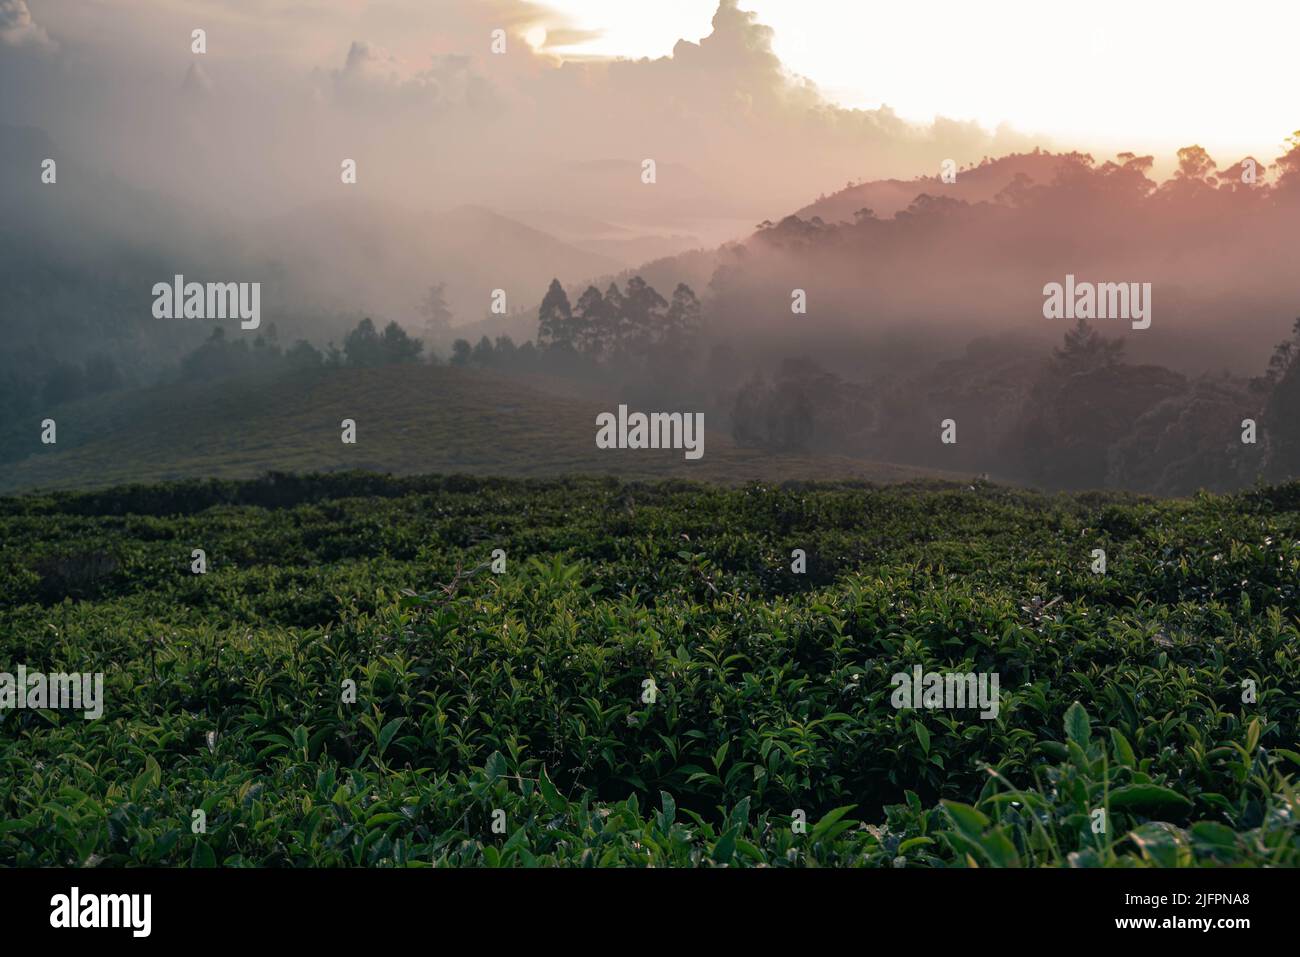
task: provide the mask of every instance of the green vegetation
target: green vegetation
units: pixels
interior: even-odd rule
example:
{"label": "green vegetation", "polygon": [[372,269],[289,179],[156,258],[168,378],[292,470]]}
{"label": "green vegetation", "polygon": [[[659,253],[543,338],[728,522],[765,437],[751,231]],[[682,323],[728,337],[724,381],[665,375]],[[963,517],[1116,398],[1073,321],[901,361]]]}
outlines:
{"label": "green vegetation", "polygon": [[[844,485],[722,488],[684,484],[339,475],[147,486],[0,500],[0,667],[106,673],[105,717],[31,710],[0,711],[0,864],[325,865],[1044,866],[1300,865],[1297,732],[1300,714],[1296,581],[1300,570],[1300,486],[1165,502],[1110,496],[1049,497],[983,485],[872,488]],[[994,721],[956,710],[895,710],[889,677],[912,669],[999,673],[1002,699]],[[191,549],[206,550],[208,574],[190,574]],[[1106,575],[1089,570],[1095,547],[1108,552]],[[807,551],[807,574],[791,574],[793,549]],[[206,813],[206,833],[191,833],[195,809]],[[504,573],[489,568],[496,548],[507,553]],[[343,702],[345,681],[356,681],[356,703]],[[492,831],[495,810],[504,811],[505,834]]]}
{"label": "green vegetation", "polygon": [[[681,451],[660,450],[614,453],[597,449],[595,416],[618,403],[552,394],[566,385],[547,379],[521,379],[462,369],[405,364],[374,368],[334,368],[180,383],[96,397],[61,406],[50,413],[57,423],[57,445],[40,444],[40,416],[11,421],[0,435],[0,493],[36,489],[69,489],[192,478],[254,478],[269,471],[304,472],[358,469],[405,474],[443,472],[526,477],[608,473],[634,479],[681,478],[735,483],[769,478],[830,478],[888,482],[928,476],[959,478],[936,471],[838,456],[777,455],[734,445],[720,416],[706,419],[706,455],[700,462],[685,462]],[[343,445],[339,425],[345,417],[357,421],[357,445]]]}

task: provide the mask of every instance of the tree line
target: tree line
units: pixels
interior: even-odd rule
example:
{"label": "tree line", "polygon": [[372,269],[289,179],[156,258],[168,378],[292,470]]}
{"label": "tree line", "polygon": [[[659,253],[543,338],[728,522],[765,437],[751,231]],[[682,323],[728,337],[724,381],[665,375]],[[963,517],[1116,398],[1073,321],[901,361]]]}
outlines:
{"label": "tree line", "polygon": [[640,276],[628,280],[623,291],[613,282],[604,293],[590,285],[572,306],[559,280],[553,279],[539,308],[537,341],[540,349],[573,351],[599,361],[617,361],[646,356],[657,351],[679,352],[689,346],[701,328],[701,306],[696,294],[684,283],[678,283],[669,302]]}

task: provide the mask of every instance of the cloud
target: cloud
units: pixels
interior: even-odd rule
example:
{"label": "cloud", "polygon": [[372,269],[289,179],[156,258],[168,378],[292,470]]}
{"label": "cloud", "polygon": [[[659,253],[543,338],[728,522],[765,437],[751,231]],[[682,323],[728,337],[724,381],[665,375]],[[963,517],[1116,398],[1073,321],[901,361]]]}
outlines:
{"label": "cloud", "polygon": [[577,46],[598,39],[604,35],[604,31],[561,26],[545,28],[545,40],[540,49],[546,52],[554,52],[569,47]]}
{"label": "cloud", "polygon": [[393,103],[410,107],[444,107],[464,106],[474,109],[491,106],[496,100],[491,83],[475,71],[471,57],[463,54],[431,55],[428,67],[411,73],[402,59],[386,49],[368,42],[354,40],[350,45],[343,68],[331,72],[332,87],[338,102],[344,106],[374,109]]}
{"label": "cloud", "polygon": [[[265,220],[330,203],[434,211],[470,203],[496,210],[549,210],[625,228],[636,239],[689,236],[705,247],[746,235],[760,220],[777,220],[853,180],[932,173],[950,156],[962,164],[1023,145],[1012,133],[948,121],[912,126],[890,111],[841,109],[806,79],[791,74],[773,50],[773,30],[731,0],[718,4],[709,36],[678,42],[670,55],[651,59],[568,59],[547,51],[548,44],[575,37],[563,17],[539,4],[508,0],[335,0],[306,6],[298,0],[139,0],[135,3],[52,4],[37,11],[61,44],[60,58],[0,56],[0,123],[40,127],[69,155],[89,157],[133,187],[186,200],[175,215],[200,230],[255,236]],[[208,30],[208,53],[194,56],[188,38],[197,22]],[[344,158],[358,163],[358,184],[344,188],[338,171]],[[0,0],[9,29],[20,29],[19,0]],[[505,54],[492,53],[492,31],[505,28],[510,37]],[[654,187],[641,183],[642,162],[649,157],[658,165]],[[286,261],[302,251],[284,248]]]}
{"label": "cloud", "polygon": [[14,47],[28,47],[51,52],[57,50],[58,44],[50,38],[46,30],[32,19],[26,0],[0,0],[0,43]]}

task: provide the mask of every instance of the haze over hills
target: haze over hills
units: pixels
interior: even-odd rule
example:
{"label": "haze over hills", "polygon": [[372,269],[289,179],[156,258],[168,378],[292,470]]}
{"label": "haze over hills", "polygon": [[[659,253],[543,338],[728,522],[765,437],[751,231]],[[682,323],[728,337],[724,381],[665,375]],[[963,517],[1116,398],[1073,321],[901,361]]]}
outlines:
{"label": "haze over hills", "polygon": [[[612,410],[596,400],[550,394],[512,378],[467,370],[409,365],[309,372],[276,378],[248,377],[211,382],[187,382],[87,400],[58,409],[58,443],[0,467],[0,492],[94,487],[182,478],[249,478],[271,471],[309,472],[360,469],[400,474],[457,473],[526,477],[601,474],[643,479],[682,478],[737,484],[753,480],[852,479],[882,483],[928,478],[958,481],[969,476],[838,456],[783,455],[736,447],[722,423],[705,422],[705,457],[687,462],[681,450],[598,450],[595,443],[597,413]],[[342,444],[340,424],[345,417],[357,422],[357,444]]]}
{"label": "haze over hills", "polygon": [[551,234],[567,243],[618,261],[625,267],[630,268],[704,245],[703,240],[696,235],[665,230],[664,226],[641,230],[576,214],[565,210],[547,209],[507,212],[510,218]]}
{"label": "haze over hills", "polygon": [[[0,126],[0,230],[0,239],[10,251],[1,267],[10,273],[11,347],[54,351],[73,359],[97,349],[152,357],[153,366],[206,336],[206,330],[182,323],[162,324],[151,315],[152,285],[178,273],[199,281],[226,281],[239,277],[263,282],[267,321],[277,323],[282,335],[303,336],[319,343],[340,336],[360,314],[395,320],[419,332],[419,304],[430,286],[441,283],[455,323],[475,322],[487,314],[493,289],[506,289],[509,308],[531,310],[553,276],[597,277],[622,273],[641,245],[650,253],[683,248],[693,237],[646,237],[630,231],[598,234],[580,246],[481,206],[463,205],[438,211],[395,205],[348,193],[259,220],[240,215],[208,216],[182,198],[124,184],[110,172],[70,157],[43,129]],[[58,157],[56,184],[40,183],[41,163],[47,157]],[[69,273],[57,293],[34,284],[50,272]],[[569,231],[585,238],[600,226],[578,227],[574,217]],[[619,255],[601,253],[602,243]]]}
{"label": "haze over hills", "polygon": [[494,288],[506,290],[508,309],[533,308],[553,276],[596,276],[623,270],[621,261],[561,241],[552,235],[480,206],[466,205],[440,211],[388,205],[346,195],[280,216],[259,229],[255,248],[262,256],[286,262],[288,277],[303,296],[334,303],[339,307],[396,320],[418,334],[421,324],[418,305],[430,286],[442,283],[454,325],[476,320],[488,313]]}
{"label": "haze over hills", "polygon": [[[549,58],[531,40],[491,54],[480,6],[447,4],[448,18],[426,27],[447,46],[421,69],[363,36],[361,21],[333,21],[329,39],[276,66],[236,60],[224,40],[202,55],[175,49],[166,29],[122,16],[140,29],[107,56],[93,47],[27,44],[0,60],[0,274],[6,292],[8,351],[0,357],[0,408],[20,450],[47,413],[88,415],[138,389],[137,415],[176,401],[185,378],[237,377],[253,368],[349,376],[374,363],[362,354],[384,335],[385,363],[437,358],[464,367],[574,379],[610,409],[623,397],[708,410],[712,428],[755,451],[877,458],[996,474],[1014,460],[1025,480],[1187,488],[1203,478],[1231,488],[1281,461],[1275,446],[1198,471],[1207,449],[1234,449],[1227,425],[1268,411],[1275,439],[1289,407],[1269,391],[1287,380],[1297,293],[1292,239],[1300,206],[1300,137],[1263,159],[1211,155],[1194,141],[1171,156],[1060,151],[1002,126],[994,133],[943,118],[918,126],[882,109],[843,109],[783,66],[768,28],[732,0],[720,0],[708,35],[653,60],[572,61]],[[179,274],[190,281],[258,284],[262,329],[152,317],[152,287]],[[1071,417],[1074,402],[1105,411],[1096,433],[1066,469],[1038,469],[1043,437],[1089,426]],[[1048,314],[1044,291],[1073,278],[1111,290],[1117,314]],[[52,32],[93,37],[102,9],[54,10]],[[1154,433],[1177,466],[1152,468],[1136,459]],[[935,443],[940,423],[964,415],[958,452]],[[274,393],[285,414],[311,416],[311,396]],[[448,307],[426,328],[423,301],[438,286]],[[44,160],[58,158],[58,182],[42,182]],[[436,406],[436,391],[392,398]],[[202,407],[216,385],[190,382]],[[1150,310],[1128,315],[1134,289]],[[572,423],[585,438],[590,409]]]}
{"label": "haze over hills", "polygon": [[890,179],[858,183],[823,197],[793,213],[802,219],[817,217],[828,223],[853,221],[857,213],[864,208],[872,210],[878,218],[887,219],[908,208],[917,197],[923,194],[940,195],[967,203],[992,202],[1019,177],[1025,177],[1026,184],[1050,184],[1063,167],[1064,159],[1061,155],[1037,151],[987,159],[978,165],[957,168],[955,182],[945,183],[939,175],[919,176],[912,180]]}

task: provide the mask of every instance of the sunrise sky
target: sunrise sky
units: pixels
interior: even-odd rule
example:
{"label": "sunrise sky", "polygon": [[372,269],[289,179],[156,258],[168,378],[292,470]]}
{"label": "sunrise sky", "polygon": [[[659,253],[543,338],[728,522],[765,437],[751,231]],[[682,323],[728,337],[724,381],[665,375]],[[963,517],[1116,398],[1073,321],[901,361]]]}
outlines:
{"label": "sunrise sky", "polygon": [[[1189,135],[1218,153],[1272,155],[1281,137],[1300,124],[1295,105],[1294,38],[1300,28],[1300,6],[1290,0],[1267,0],[1242,8],[1201,0],[1090,0],[1086,2],[1007,0],[983,4],[952,0],[904,3],[869,0],[742,0],[740,6],[774,29],[773,49],[790,69],[815,81],[828,96],[844,105],[869,108],[887,104],[908,119],[928,121],[938,114],[994,126],[1006,122],[1022,130],[1093,144],[1160,149],[1187,145]],[[587,41],[560,47],[563,52],[635,57],[668,55],[678,37],[696,40],[707,34],[717,0],[548,0],[579,29],[600,33]]]}
{"label": "sunrise sky", "polygon": [[[1300,10],[1294,0],[1260,0],[1244,15],[1201,0],[1092,0],[1086,4],[1039,0],[880,2],[869,0],[357,0],[0,0],[0,124],[38,128],[70,156],[87,159],[126,182],[248,219],[334,199],[340,156],[359,160],[368,197],[435,209],[469,202],[512,213],[565,208],[594,220],[717,243],[766,218],[783,216],[850,182],[933,175],[947,158],[961,165],[1036,148],[1086,151],[1103,163],[1122,150],[1153,154],[1156,178],[1171,174],[1179,147],[1202,144],[1223,168],[1251,153],[1267,165],[1286,150],[1285,139],[1300,126],[1292,64]],[[654,157],[663,174],[653,198],[625,173]],[[503,28],[512,41],[504,56],[490,50],[492,33]],[[191,30],[206,30],[206,52],[191,50]]]}

